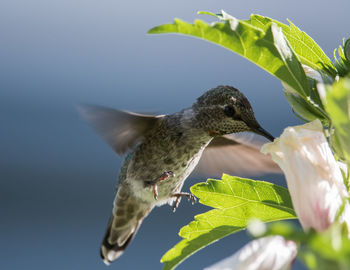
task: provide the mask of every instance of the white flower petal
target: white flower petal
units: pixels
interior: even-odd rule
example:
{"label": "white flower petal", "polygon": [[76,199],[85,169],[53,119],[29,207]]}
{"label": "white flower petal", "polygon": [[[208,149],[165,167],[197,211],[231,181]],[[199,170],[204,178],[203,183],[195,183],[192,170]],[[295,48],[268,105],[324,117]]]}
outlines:
{"label": "white flower petal", "polygon": [[233,255],[209,267],[205,268],[205,270],[286,270],[290,269],[297,253],[297,245],[292,241],[286,241],[282,236],[268,236],[250,242]]}
{"label": "white flower petal", "polygon": [[[292,199],[294,208],[302,225],[305,230],[312,228],[318,231],[322,231],[328,228],[335,218],[344,200],[348,195],[339,166],[335,159],[324,135],[322,125],[318,119],[313,122],[299,126],[286,128],[281,136],[272,143],[266,144],[262,148],[262,153],[270,153],[273,159],[281,168],[284,172]],[[349,228],[350,223],[349,206],[346,205],[345,210],[341,219],[346,222]]]}

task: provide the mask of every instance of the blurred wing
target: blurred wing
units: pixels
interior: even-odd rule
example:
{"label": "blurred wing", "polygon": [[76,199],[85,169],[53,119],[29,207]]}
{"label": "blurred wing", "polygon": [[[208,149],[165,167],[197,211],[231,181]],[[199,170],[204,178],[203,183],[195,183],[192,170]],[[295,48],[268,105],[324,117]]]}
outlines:
{"label": "blurred wing", "polygon": [[220,177],[224,173],[237,176],[246,176],[244,177],[268,173],[282,173],[278,165],[272,161],[270,155],[265,155],[260,152],[260,149],[263,144],[267,142],[252,134],[241,134],[233,134],[214,138],[204,151],[200,160],[194,172],[197,174],[209,177]]}
{"label": "blurred wing", "polygon": [[159,115],[157,116],[140,114],[113,109],[100,106],[90,105],[80,105],[78,110],[82,116],[94,129],[118,154],[122,154],[134,146],[138,141],[142,139],[145,134],[156,125],[156,124],[164,115]]}

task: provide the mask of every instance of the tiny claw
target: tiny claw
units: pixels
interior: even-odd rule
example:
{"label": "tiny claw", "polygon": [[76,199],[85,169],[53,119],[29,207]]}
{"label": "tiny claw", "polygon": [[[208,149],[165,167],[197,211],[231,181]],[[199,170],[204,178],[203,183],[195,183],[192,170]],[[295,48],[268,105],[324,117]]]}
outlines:
{"label": "tiny claw", "polygon": [[176,210],[180,202],[181,198],[181,196],[178,196],[176,199],[176,200],[173,205],[172,208],[173,213],[175,213]]}
{"label": "tiny claw", "polygon": [[157,200],[158,200],[158,188],[157,184],[154,184],[153,193],[154,191],[154,199]]}
{"label": "tiny claw", "polygon": [[193,206],[197,201],[196,197],[192,194],[189,195],[191,196],[187,199],[190,201],[190,199]]}
{"label": "tiny claw", "polygon": [[176,199],[173,205],[173,212],[175,212],[179,204],[182,197],[187,197],[188,201],[191,201],[192,205],[196,202],[196,198],[193,194],[184,192],[179,192],[181,193],[176,193],[171,196],[176,197]]}
{"label": "tiny claw", "polygon": [[172,208],[172,212],[175,213],[177,208],[177,206],[173,205]]}

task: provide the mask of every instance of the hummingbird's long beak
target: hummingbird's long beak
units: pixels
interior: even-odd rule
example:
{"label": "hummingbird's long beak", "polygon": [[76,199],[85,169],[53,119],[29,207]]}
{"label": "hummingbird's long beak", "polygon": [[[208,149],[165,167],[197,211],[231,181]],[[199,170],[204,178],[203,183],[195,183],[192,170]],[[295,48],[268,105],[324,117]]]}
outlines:
{"label": "hummingbird's long beak", "polygon": [[268,132],[260,126],[258,127],[253,129],[254,132],[258,134],[263,136],[271,141],[274,141],[275,138]]}

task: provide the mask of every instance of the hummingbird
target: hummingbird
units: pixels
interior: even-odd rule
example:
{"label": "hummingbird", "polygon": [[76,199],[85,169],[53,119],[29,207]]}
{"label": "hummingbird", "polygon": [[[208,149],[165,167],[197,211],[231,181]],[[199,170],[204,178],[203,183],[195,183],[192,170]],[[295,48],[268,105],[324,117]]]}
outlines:
{"label": "hummingbird", "polygon": [[260,153],[261,143],[250,142],[233,135],[242,132],[252,132],[273,141],[274,137],[260,126],[256,119],[252,108],[248,100],[240,91],[233,87],[220,85],[207,91],[194,102],[192,106],[175,113],[167,115],[147,115],[91,105],[86,105],[79,108],[81,114],[114,150],[119,155],[126,154],[120,170],[112,212],[100,250],[101,257],[107,265],[119,258],[135,236],[142,222],[155,206],[171,204],[174,212],[183,196],[195,203],[195,198],[191,193],[181,192],[184,182],[196,167],[199,173],[210,175],[220,174],[224,172],[232,174],[253,174],[273,172],[279,172],[279,167],[267,156]]}

